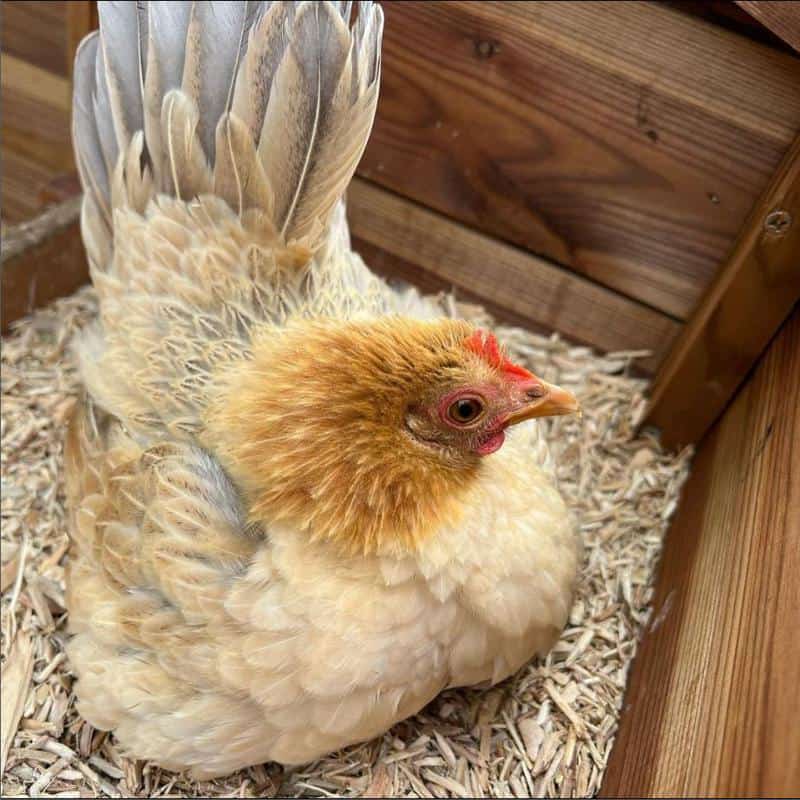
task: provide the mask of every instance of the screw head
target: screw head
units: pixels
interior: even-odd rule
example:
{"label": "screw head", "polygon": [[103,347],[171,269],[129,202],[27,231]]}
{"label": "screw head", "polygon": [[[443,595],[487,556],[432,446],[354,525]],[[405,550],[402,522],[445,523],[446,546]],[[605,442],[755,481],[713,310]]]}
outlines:
{"label": "screw head", "polygon": [[500,45],[499,42],[491,40],[479,40],[475,42],[475,50],[478,57],[486,59],[490,58],[498,53],[500,49]]}
{"label": "screw head", "polygon": [[766,231],[774,235],[782,236],[788,231],[793,222],[791,214],[787,211],[780,209],[768,214],[764,221],[764,227]]}

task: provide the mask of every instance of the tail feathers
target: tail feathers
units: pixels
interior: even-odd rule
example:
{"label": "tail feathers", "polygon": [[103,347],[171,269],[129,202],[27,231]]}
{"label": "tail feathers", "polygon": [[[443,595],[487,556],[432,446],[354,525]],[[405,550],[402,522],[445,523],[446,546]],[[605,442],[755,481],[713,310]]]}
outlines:
{"label": "tail feathers", "polygon": [[357,22],[350,28],[351,3],[347,2],[100,2],[100,32],[85,38],[76,57],[73,108],[73,139],[84,192],[83,231],[91,263],[102,270],[109,261],[113,239],[113,209],[130,207],[142,213],[153,195],[166,194],[187,201],[210,192],[223,198],[247,225],[313,251],[323,243],[332,212],[342,196],[366,145],[377,102],[383,17],[380,7],[370,2],[359,2]]}

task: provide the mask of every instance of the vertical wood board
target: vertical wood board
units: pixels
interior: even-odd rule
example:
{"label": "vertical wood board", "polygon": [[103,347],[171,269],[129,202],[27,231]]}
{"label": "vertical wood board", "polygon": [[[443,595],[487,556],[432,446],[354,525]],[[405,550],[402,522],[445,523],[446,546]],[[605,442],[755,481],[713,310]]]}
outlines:
{"label": "vertical wood board", "polygon": [[625,698],[620,729],[600,796],[646,797],[717,796],[768,797],[797,796],[800,781],[800,694],[797,690],[797,667],[800,657],[797,622],[800,617],[800,310],[796,310],[728,411],[701,446],[665,544],[651,620],[635,660]]}
{"label": "vertical wood board", "polygon": [[748,217],[731,255],[720,271],[677,340],[660,370],[653,387],[645,421],[661,428],[663,442],[671,447],[699,441],[721,413],[757,359],[800,297],[800,140],[799,136],[766,191]]}

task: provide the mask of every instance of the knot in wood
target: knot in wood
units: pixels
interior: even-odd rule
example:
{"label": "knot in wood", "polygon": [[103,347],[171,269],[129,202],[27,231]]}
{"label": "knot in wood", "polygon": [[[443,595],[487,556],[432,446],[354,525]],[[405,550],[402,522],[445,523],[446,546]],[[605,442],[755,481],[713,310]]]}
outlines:
{"label": "knot in wood", "polygon": [[787,211],[778,209],[768,214],[764,222],[764,226],[767,232],[775,235],[782,236],[788,231],[792,224],[792,215]]}
{"label": "knot in wood", "polygon": [[486,59],[490,58],[499,52],[500,48],[499,42],[488,40],[477,40],[475,43],[475,49],[477,57]]}

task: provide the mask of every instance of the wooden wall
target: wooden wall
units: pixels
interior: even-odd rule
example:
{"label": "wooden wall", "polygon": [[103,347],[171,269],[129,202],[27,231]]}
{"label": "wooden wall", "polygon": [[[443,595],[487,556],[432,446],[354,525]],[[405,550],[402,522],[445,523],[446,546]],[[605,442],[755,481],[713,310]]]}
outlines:
{"label": "wooden wall", "polygon": [[621,724],[601,792],[602,797],[797,797],[800,786],[800,695],[797,690],[800,643],[796,628],[800,615],[800,310],[797,306],[727,411],[701,444],[676,517],[668,533],[651,618],[634,663],[626,694]]}
{"label": "wooden wall", "polygon": [[[371,182],[485,234],[541,256],[677,322],[685,320],[729,250],[741,224],[800,127],[800,61],[794,56],[657,3],[536,2],[532,3],[396,2],[385,2],[384,82],[378,120],[359,173]],[[567,291],[560,303],[569,307],[578,293]],[[505,275],[495,276],[496,294],[501,295]]]}
{"label": "wooden wall", "polygon": [[80,2],[53,2],[3,2],[0,44],[2,50],[0,102],[3,106],[0,133],[2,137],[2,190],[0,194],[3,222],[9,224],[29,219],[42,209],[48,200],[51,184],[61,176],[70,174],[74,169],[70,131],[71,91],[69,81],[73,54],[79,40],[85,32],[96,26],[95,4]]}
{"label": "wooden wall", "polygon": [[[375,128],[350,196],[354,241],[377,270],[435,288],[451,288],[485,303],[500,317],[609,349],[649,349],[645,368],[655,370],[731,248],[739,228],[800,128],[800,58],[743,10],[724,4],[637,2],[417,2],[386,0],[383,87]],[[3,221],[12,222],[29,215],[49,195],[54,177],[72,170],[68,133],[69,56],[94,4],[79,2],[7,2],[3,4]]]}

